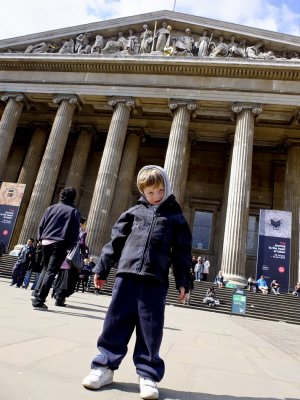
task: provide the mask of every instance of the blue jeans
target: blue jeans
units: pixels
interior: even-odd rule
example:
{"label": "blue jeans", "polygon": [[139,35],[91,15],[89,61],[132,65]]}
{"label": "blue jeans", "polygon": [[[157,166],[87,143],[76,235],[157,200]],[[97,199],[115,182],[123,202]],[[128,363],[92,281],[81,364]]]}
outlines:
{"label": "blue jeans", "polygon": [[[27,288],[29,286],[31,277],[33,272],[30,270],[29,270],[26,275],[25,278],[23,285],[23,287]],[[35,273],[34,281],[32,285],[31,290],[34,290],[38,281],[40,274],[40,272],[35,272],[34,275]]]}
{"label": "blue jeans", "polygon": [[196,281],[200,281],[201,279],[201,272],[200,271],[196,271],[195,273],[195,277]]}
{"label": "blue jeans", "polygon": [[27,288],[30,282],[31,277],[32,273],[32,271],[30,270],[28,270],[23,283],[23,287]]}
{"label": "blue jeans", "polygon": [[19,263],[17,262],[14,266],[12,272],[12,280],[11,285],[17,284],[17,287],[21,287],[23,283],[24,278],[28,267],[27,263]]}

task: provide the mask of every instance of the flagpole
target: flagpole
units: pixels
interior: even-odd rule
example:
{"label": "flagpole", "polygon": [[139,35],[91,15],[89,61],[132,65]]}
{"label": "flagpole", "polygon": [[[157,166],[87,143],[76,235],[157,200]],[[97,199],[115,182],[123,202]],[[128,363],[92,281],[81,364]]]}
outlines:
{"label": "flagpole", "polygon": [[176,0],[174,0],[173,7],[173,11],[175,11],[176,4]]}

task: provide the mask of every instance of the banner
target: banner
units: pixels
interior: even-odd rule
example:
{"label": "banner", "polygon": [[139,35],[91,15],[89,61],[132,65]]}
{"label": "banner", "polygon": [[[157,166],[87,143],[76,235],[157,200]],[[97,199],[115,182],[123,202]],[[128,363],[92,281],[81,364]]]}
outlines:
{"label": "banner", "polygon": [[14,183],[2,182],[0,189],[0,239],[3,243],[7,252],[9,245],[12,236],[16,221],[22,199],[24,194],[26,184]]}
{"label": "banner", "polygon": [[292,213],[287,211],[267,210],[260,210],[259,227],[259,234],[256,271],[258,280],[263,274],[269,286],[273,279],[277,279],[281,287],[280,292],[288,292],[289,288],[290,268],[291,237],[292,219]]}

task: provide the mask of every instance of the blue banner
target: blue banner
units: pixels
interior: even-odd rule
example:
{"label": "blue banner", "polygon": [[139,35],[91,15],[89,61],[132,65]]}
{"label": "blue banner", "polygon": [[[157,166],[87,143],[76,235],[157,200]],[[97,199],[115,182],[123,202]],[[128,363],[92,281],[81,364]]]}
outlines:
{"label": "blue banner", "polygon": [[265,278],[269,286],[274,279],[279,281],[281,292],[288,292],[289,288],[290,272],[291,233],[292,215],[291,212],[272,210],[260,210],[259,229],[258,251],[257,254],[257,279],[259,279],[262,274]]}
{"label": "blue banner", "polygon": [[10,242],[13,232],[17,217],[19,211],[19,207],[15,206],[11,206],[5,205],[0,204],[0,241],[2,241],[5,247],[6,252],[7,251],[9,247]]}

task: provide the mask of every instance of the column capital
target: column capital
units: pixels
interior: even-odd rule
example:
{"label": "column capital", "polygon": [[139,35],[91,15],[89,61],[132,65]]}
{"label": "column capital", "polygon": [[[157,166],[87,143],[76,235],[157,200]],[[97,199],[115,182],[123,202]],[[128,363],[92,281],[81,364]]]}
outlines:
{"label": "column capital", "polygon": [[66,101],[71,104],[73,105],[77,105],[78,103],[78,99],[76,95],[70,94],[58,94],[53,96],[53,102],[56,104],[58,104],[62,102],[62,101]]}
{"label": "column capital", "polygon": [[118,103],[122,103],[131,110],[135,108],[135,103],[134,98],[130,97],[115,96],[113,97],[109,97],[108,100],[108,104],[113,107],[117,105]]}
{"label": "column capital", "polygon": [[127,135],[136,135],[141,137],[142,139],[145,135],[145,132],[143,128],[139,127],[129,127],[131,128],[127,128]]}
{"label": "column capital", "polygon": [[197,108],[197,102],[193,100],[175,99],[170,99],[169,102],[169,107],[171,110],[175,110],[179,107],[185,107],[190,111],[195,111]]}
{"label": "column capital", "polygon": [[95,128],[91,125],[76,125],[75,130],[76,133],[79,133],[84,131],[90,133],[94,135],[96,134],[96,132]]}
{"label": "column capital", "polygon": [[294,138],[286,138],[286,140],[284,142],[284,146],[287,147],[300,147],[300,139]]}
{"label": "column capital", "polygon": [[33,131],[38,128],[44,130],[48,132],[50,131],[50,125],[46,122],[34,122],[30,124],[30,128],[32,132]]}
{"label": "column capital", "polygon": [[232,106],[232,111],[237,114],[240,113],[245,110],[249,110],[254,114],[256,115],[261,113],[262,112],[262,108],[260,104],[252,103],[234,103]]}
{"label": "column capital", "polygon": [[8,100],[12,98],[17,102],[25,102],[26,98],[25,98],[24,94],[20,93],[5,93],[1,94],[1,101],[7,102]]}

